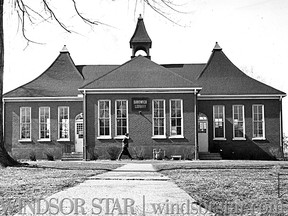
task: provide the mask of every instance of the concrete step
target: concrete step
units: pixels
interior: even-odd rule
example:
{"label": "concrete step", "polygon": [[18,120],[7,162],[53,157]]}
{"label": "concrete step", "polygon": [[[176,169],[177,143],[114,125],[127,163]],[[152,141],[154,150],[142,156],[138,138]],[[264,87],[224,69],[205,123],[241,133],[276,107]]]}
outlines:
{"label": "concrete step", "polygon": [[220,154],[221,153],[217,153],[203,152],[199,152],[199,159],[202,160],[222,160],[222,158]]}
{"label": "concrete step", "polygon": [[82,161],[83,159],[83,153],[79,152],[74,152],[70,153],[63,153],[61,160],[64,161]]}

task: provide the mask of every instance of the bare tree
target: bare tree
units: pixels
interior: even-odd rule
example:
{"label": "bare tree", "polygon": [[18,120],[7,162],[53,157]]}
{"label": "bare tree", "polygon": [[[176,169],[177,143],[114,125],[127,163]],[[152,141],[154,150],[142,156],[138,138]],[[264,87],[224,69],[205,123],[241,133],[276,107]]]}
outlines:
{"label": "bare tree", "polygon": [[[31,1],[19,0],[12,0],[13,8],[17,13],[20,24],[23,37],[27,40],[27,46],[30,43],[38,43],[37,41],[33,41],[26,33],[26,27],[29,25],[33,25],[40,22],[46,22],[50,21],[57,24],[68,33],[74,32],[68,27],[62,21],[56,13],[52,6],[51,0],[38,0],[38,4],[42,7],[41,11],[34,9],[31,5]],[[0,65],[0,166],[6,167],[9,166],[20,166],[24,164],[22,164],[12,158],[7,152],[5,148],[3,129],[3,85],[4,63],[4,33],[3,24],[4,0],[0,0]],[[168,20],[175,24],[179,24],[169,17],[171,12],[183,13],[176,9],[182,5],[177,5],[171,0],[135,0],[135,9],[139,3],[146,5],[158,14]],[[76,0],[70,0],[71,4],[73,4],[74,14],[78,16],[84,23],[94,26],[99,25],[109,25],[100,21],[91,19],[84,16],[78,9]]]}

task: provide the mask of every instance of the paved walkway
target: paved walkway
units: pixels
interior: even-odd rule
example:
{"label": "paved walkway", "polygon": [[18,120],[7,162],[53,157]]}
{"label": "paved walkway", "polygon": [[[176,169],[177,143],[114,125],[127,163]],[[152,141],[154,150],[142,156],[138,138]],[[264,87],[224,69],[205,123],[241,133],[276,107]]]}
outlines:
{"label": "paved walkway", "polygon": [[[112,171],[91,177],[82,183],[76,186],[57,193],[38,202],[32,207],[26,206],[19,215],[34,215],[33,210],[36,215],[127,215],[212,215],[212,214],[193,203],[194,201],[185,191],[181,189],[167,177],[156,172],[151,164],[130,163]],[[20,214],[22,213],[30,213],[28,214]]]}

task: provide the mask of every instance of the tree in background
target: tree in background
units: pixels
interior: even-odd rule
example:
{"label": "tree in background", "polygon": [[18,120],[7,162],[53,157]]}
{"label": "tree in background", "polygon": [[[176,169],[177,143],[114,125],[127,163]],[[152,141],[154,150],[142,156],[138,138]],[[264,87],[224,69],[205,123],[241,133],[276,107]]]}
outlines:
{"label": "tree in background", "polygon": [[[13,9],[17,13],[21,28],[22,35],[26,40],[28,46],[30,42],[31,43],[38,43],[32,40],[27,36],[25,27],[38,24],[42,22],[51,22],[57,24],[68,33],[74,32],[68,27],[65,24],[58,15],[57,15],[53,6],[52,0],[38,0],[36,4],[35,1],[21,0],[10,0],[9,3],[12,3]],[[3,129],[3,85],[4,63],[4,30],[3,26],[4,4],[4,0],[0,0],[0,166],[6,167],[9,166],[17,166],[24,165],[19,162],[11,157],[7,152],[5,148]],[[135,11],[139,4],[146,5],[156,13],[161,16],[173,23],[178,24],[170,18],[169,12],[183,13],[175,8],[181,6],[181,5],[173,3],[173,0],[135,0]],[[73,6],[73,13],[85,23],[92,26],[103,25],[110,26],[105,23],[100,21],[96,21],[90,18],[84,17],[78,8],[76,0],[68,0]],[[37,4],[41,9],[36,9],[33,7],[31,1],[34,5]],[[5,20],[5,22],[9,22],[9,20]]]}

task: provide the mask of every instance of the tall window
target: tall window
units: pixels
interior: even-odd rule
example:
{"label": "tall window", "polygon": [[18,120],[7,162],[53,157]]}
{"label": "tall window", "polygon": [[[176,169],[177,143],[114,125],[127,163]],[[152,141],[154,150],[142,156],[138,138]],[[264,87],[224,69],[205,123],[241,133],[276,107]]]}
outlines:
{"label": "tall window", "polygon": [[245,138],[245,123],[244,110],[244,106],[242,105],[233,105],[233,137],[236,138]]}
{"label": "tall window", "polygon": [[21,107],[20,110],[20,139],[23,140],[30,140],[31,138],[31,107]]}
{"label": "tall window", "polygon": [[126,135],[124,134],[128,132],[128,104],[127,100],[116,100],[115,104],[116,112],[116,136]]}
{"label": "tall window", "polygon": [[264,105],[254,105],[252,106],[253,124],[253,138],[265,138],[265,130],[264,113]]}
{"label": "tall window", "polygon": [[45,140],[50,139],[50,108],[48,107],[40,107],[39,110],[39,138]]}
{"label": "tall window", "polygon": [[224,139],[225,137],[225,107],[222,105],[216,105],[214,106],[213,107],[213,123],[214,135],[214,139]]}
{"label": "tall window", "polygon": [[[165,114],[165,100],[160,100],[156,99],[158,100],[153,100],[153,121],[153,136],[165,136],[166,132],[165,128],[166,123]],[[181,132],[180,133],[181,135]]]}
{"label": "tall window", "polygon": [[58,107],[58,138],[61,139],[65,140],[69,140],[69,107]]}
{"label": "tall window", "polygon": [[182,100],[180,99],[172,99],[174,100],[170,100],[170,135],[173,136],[183,136],[183,111]]}
{"label": "tall window", "polygon": [[98,103],[98,133],[99,137],[111,137],[111,128],[110,130],[111,124],[111,114],[110,108],[111,110],[110,104],[110,100],[99,100]]}

